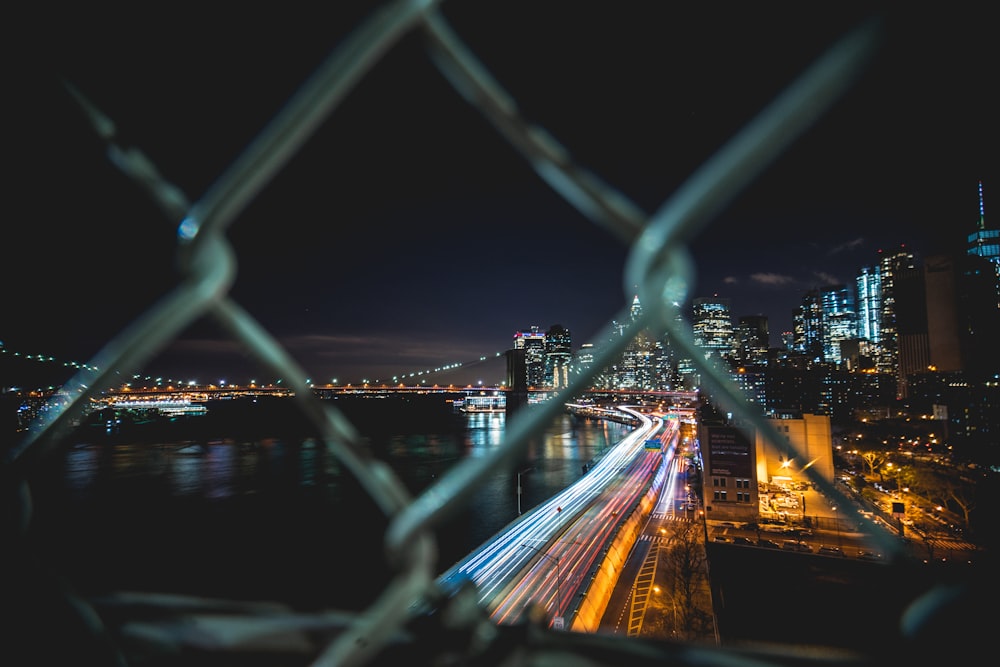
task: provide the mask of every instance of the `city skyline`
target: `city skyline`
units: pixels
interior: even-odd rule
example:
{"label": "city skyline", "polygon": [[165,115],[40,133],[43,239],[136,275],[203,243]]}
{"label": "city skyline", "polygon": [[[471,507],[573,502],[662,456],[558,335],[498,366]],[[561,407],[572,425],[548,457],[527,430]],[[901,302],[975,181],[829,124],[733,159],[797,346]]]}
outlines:
{"label": "city skyline", "polygon": [[[477,385],[498,386],[505,384],[507,361],[505,352],[523,345],[518,342],[525,336],[541,336],[543,341],[553,332],[570,335],[570,363],[576,365],[576,352],[583,352],[583,346],[595,348],[592,352],[618,335],[616,327],[604,332],[605,337],[597,340],[578,340],[572,338],[572,330],[558,323],[543,327],[534,325],[517,329],[507,347],[501,350],[485,353],[474,359],[460,360],[435,368],[415,367],[409,370],[401,369],[397,375],[382,377],[364,372],[354,377],[311,379],[315,385],[338,384],[369,384],[444,385],[473,386]],[[690,323],[696,324],[699,318],[696,312],[698,302],[725,303],[733,335],[743,319],[763,318],[769,330],[771,348],[792,350],[794,325],[777,331],[771,325],[771,319],[767,313],[750,314],[741,312],[726,294],[694,295],[684,312]],[[204,373],[193,373],[186,376],[176,375],[158,377],[159,383],[187,383],[204,385],[227,384],[272,384],[276,379],[255,375],[212,378]],[[811,287],[802,292],[790,313],[813,302],[820,293],[848,290],[857,299],[855,280],[864,269],[878,270],[877,261],[856,269],[853,278],[849,278],[843,283],[829,283],[821,287]],[[27,356],[41,360],[48,355],[43,351],[26,352],[8,347],[0,340],[0,349],[12,356]],[[454,376],[462,371],[461,364],[477,368],[479,380],[454,381]],[[885,254],[890,256],[897,252],[912,254],[917,267],[922,267],[924,255],[912,248],[898,248]],[[618,321],[619,325],[626,323],[642,307],[638,295],[634,295],[630,308],[631,314]],[[52,357],[49,361],[54,365],[85,366],[85,361]],[[135,381],[136,386],[157,384],[153,382]],[[545,382],[535,381],[528,384],[545,386]],[[801,313],[792,317],[793,322]]]}
{"label": "city skyline", "polygon": [[[424,56],[418,39],[406,39],[387,53],[293,160],[254,200],[229,233],[239,264],[231,296],[268,329],[317,382],[364,376],[382,379],[508,350],[516,330],[560,324],[571,330],[574,347],[597,339],[611,319],[621,316],[635,291],[621,279],[629,247],[581,215],[546,185],[486,121],[454,92]],[[20,82],[23,140],[14,143],[20,168],[12,192],[24,215],[4,245],[6,267],[29,266],[3,295],[17,310],[0,333],[7,348],[85,362],[176,281],[173,270],[174,229],[144,194],[110,164],[105,149],[59,82],[66,79],[116,123],[120,145],[140,150],[193,201],[198,199],[367,10],[348,2],[322,30],[280,17],[243,17],[240,31],[210,13],[192,25],[177,17],[189,47],[176,47],[170,30],[118,30],[95,16],[45,36],[47,48]],[[996,174],[995,101],[978,93],[990,30],[973,18],[919,14],[889,17],[887,41],[858,86],[737,197],[691,244],[699,271],[690,298],[717,294],[731,299],[734,315],[767,315],[773,337],[788,326],[804,291],[828,281],[850,284],[860,266],[875,263],[877,250],[905,244],[921,254],[963,241],[978,217],[977,187],[984,182],[988,220]],[[860,8],[810,13],[795,7],[731,8],[726,17],[696,9],[650,12],[624,8],[617,24],[596,8],[532,7],[531,21],[445,3],[444,15],[521,107],[524,117],[549,130],[577,161],[651,213],[836,38],[865,17]],[[208,323],[198,323],[151,365],[150,371],[211,381],[229,375],[235,382],[254,376],[254,362]],[[930,26],[940,39],[929,47],[921,41]],[[475,367],[454,382],[476,382]],[[790,32],[775,17],[787,17],[799,30]]]}

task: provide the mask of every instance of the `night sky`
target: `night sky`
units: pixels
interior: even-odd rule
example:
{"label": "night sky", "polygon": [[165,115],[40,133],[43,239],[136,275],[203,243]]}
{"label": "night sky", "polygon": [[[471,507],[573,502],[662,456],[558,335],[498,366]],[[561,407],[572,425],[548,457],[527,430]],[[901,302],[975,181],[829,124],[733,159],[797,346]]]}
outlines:
{"label": "night sky", "polygon": [[[278,338],[315,381],[379,379],[502,353],[520,328],[561,324],[572,332],[575,347],[595,339],[635,294],[622,280],[628,247],[554,193],[495,129],[451,88],[426,55],[420,33],[411,33],[388,51],[272,182],[257,195],[229,231],[240,269],[231,295]],[[24,23],[7,103],[7,211],[3,247],[5,306],[0,339],[9,350],[84,362],[174,283],[175,224],[108,161],[104,147],[60,82],[68,81],[116,123],[119,143],[141,151],[192,201],[199,199],[341,40],[366,17],[372,3],[341,2],[275,13],[187,12],[173,5],[121,14],[74,10]],[[959,246],[978,218],[978,182],[983,180],[988,220],[1000,196],[997,160],[996,23],[984,15],[899,5],[906,12],[887,14],[883,46],[854,89],[714,219],[692,243],[699,274],[692,295],[729,297],[734,315],[767,314],[775,344],[806,289],[852,280],[860,267],[876,263],[878,249],[905,245],[924,255]],[[545,128],[583,165],[650,214],[659,208],[685,180],[846,30],[866,18],[866,3],[705,3],[681,9],[661,3],[559,2],[443,3],[442,15],[518,103],[524,118]],[[252,360],[208,322],[197,324],[145,369],[150,374],[207,382],[265,380]],[[442,384],[502,380],[502,362],[432,376]]]}

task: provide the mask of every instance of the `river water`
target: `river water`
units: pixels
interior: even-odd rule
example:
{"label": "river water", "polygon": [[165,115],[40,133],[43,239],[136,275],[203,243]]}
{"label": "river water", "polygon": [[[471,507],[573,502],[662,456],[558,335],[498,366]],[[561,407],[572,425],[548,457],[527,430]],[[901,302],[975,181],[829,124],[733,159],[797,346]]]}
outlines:
{"label": "river water", "polygon": [[[391,576],[381,550],[386,519],[350,473],[313,436],[290,399],[210,401],[208,414],[138,422],[127,415],[99,414],[77,430],[65,448],[48,456],[31,478],[34,512],[28,539],[33,565],[67,578],[84,593],[120,590],[158,591],[234,599],[283,601],[300,608],[360,609],[371,602]],[[519,498],[516,473],[500,470],[477,489],[470,501],[442,524],[437,532],[439,568],[442,572],[517,518],[519,501],[523,513],[580,478],[584,466],[628,434],[630,426],[562,415],[530,444],[513,472],[522,471]],[[367,441],[372,456],[388,463],[413,496],[422,492],[464,458],[485,456],[501,444],[506,424],[504,413],[456,413],[441,395],[340,400],[336,403]]]}

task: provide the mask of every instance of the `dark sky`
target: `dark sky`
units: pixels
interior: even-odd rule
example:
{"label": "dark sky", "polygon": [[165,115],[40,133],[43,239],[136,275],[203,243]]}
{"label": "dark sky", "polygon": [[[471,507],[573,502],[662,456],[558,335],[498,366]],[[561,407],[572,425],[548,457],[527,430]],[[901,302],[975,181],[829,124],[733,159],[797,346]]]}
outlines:
{"label": "dark sky", "polygon": [[[450,87],[426,55],[420,35],[412,32],[388,51],[270,184],[244,210],[229,233],[240,267],[231,295],[277,337],[316,381],[379,379],[502,353],[520,328],[560,324],[571,330],[575,346],[595,338],[635,293],[622,280],[628,249],[621,240],[591,222],[549,188],[491,125]],[[59,81],[68,80],[116,123],[120,143],[140,150],[192,201],[198,200],[341,40],[366,17],[372,3],[344,2],[277,12],[184,11],[172,5],[122,14],[75,10],[24,23],[7,110],[13,112],[6,139],[8,217],[3,244],[5,306],[0,338],[9,350],[85,361],[174,283],[175,226],[115,166]],[[729,297],[734,315],[767,314],[775,341],[806,289],[853,279],[859,267],[877,262],[877,250],[904,244],[925,255],[959,244],[978,218],[977,183],[983,179],[988,218],[997,194],[996,22],[983,14],[906,7],[887,14],[882,48],[853,90],[717,216],[692,244],[699,274],[692,295]],[[702,3],[684,10],[658,3],[514,2],[443,3],[444,17],[516,101],[525,118],[544,127],[582,165],[652,214],[683,182],[841,34],[865,18],[871,3]],[[205,381],[258,379],[258,367],[208,323],[198,323],[146,370],[151,374]],[[502,380],[502,363],[432,376],[444,383]]]}

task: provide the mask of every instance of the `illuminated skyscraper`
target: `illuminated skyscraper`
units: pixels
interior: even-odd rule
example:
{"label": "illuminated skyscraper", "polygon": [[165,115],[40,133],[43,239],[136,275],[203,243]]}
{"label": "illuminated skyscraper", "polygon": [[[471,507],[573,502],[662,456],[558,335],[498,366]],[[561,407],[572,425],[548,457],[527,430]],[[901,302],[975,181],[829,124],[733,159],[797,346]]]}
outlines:
{"label": "illuminated skyscraper", "polygon": [[693,300],[692,329],[694,344],[704,351],[706,358],[713,358],[729,361],[734,353],[734,334],[729,299],[715,296],[711,298],[697,298]]}
{"label": "illuminated skyscraper", "polygon": [[572,341],[570,331],[559,324],[553,324],[546,333],[544,341],[545,349],[545,371],[546,385],[554,389],[565,388],[569,382],[570,363],[572,359]]}
{"label": "illuminated skyscraper", "polygon": [[634,295],[633,302],[630,308],[630,316],[633,321],[637,320],[642,314],[642,309],[638,295]]}
{"label": "illuminated skyscraper", "polygon": [[794,350],[804,355],[811,362],[817,362],[822,361],[824,356],[822,335],[823,331],[823,316],[821,300],[818,290],[813,289],[807,291],[803,296],[801,305],[793,311]]}
{"label": "illuminated skyscraper", "polygon": [[[648,331],[641,331],[629,341],[623,352],[616,379],[618,388],[635,389],[656,389],[655,341]],[[636,294],[630,308],[630,317],[633,322],[640,318],[643,309]]]}
{"label": "illuminated skyscraper", "polygon": [[881,305],[880,338],[876,362],[877,370],[881,373],[891,374],[899,380],[899,342],[898,337],[896,279],[901,272],[916,269],[914,254],[901,246],[895,253],[882,255],[879,262],[879,269],[881,288]]}
{"label": "illuminated skyscraper", "polygon": [[526,330],[517,331],[514,336],[514,349],[524,349],[524,356],[526,381],[528,388],[545,386],[545,333],[537,326],[533,326]]}
{"label": "illuminated skyscraper", "polygon": [[737,356],[740,364],[765,364],[769,346],[769,329],[767,316],[761,315],[740,316],[735,332],[737,344]]}
{"label": "illuminated skyscraper", "polygon": [[822,323],[821,334],[824,360],[829,363],[840,364],[842,360],[841,343],[856,339],[858,335],[854,290],[842,285],[835,285],[823,289],[820,294]]}
{"label": "illuminated skyscraper", "polygon": [[595,347],[593,343],[583,343],[580,347],[575,356],[575,360],[574,365],[577,372],[583,373],[590,369],[594,362]]}
{"label": "illuminated skyscraper", "polygon": [[992,263],[996,277],[997,305],[1000,309],[1000,229],[987,227],[985,219],[982,181],[979,181],[979,216],[975,231],[967,236],[967,253],[987,259]]}
{"label": "illuminated skyscraper", "polygon": [[881,278],[878,265],[863,267],[856,278],[856,296],[858,337],[872,343],[879,344],[881,337]]}

